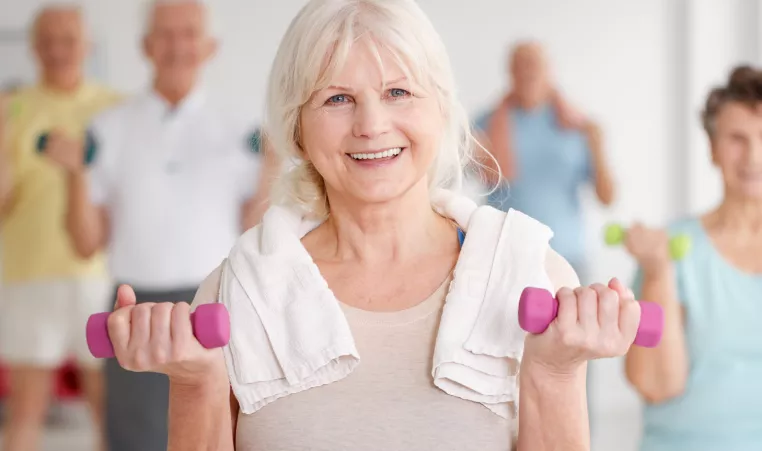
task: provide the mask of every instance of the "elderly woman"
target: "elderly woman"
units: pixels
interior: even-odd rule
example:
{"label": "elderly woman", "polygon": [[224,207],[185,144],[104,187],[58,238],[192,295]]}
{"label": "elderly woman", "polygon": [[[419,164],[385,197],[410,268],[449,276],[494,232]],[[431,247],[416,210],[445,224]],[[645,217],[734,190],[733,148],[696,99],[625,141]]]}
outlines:
{"label": "elderly woman", "polygon": [[[505,213],[487,206],[477,207],[457,192],[473,143],[466,114],[457,100],[449,61],[441,39],[414,0],[311,0],[300,11],[283,38],[270,75],[267,129],[274,150],[296,164],[275,183],[273,202],[261,224],[244,234],[226,259],[200,287],[193,306],[220,301],[231,314],[231,342],[222,349],[204,349],[191,333],[190,308],[182,304],[137,304],[131,287],[120,286],[115,311],[109,318],[109,331],[119,363],[132,371],[159,371],[170,377],[169,449],[262,450],[509,450],[516,434],[521,451],[590,449],[585,387],[587,360],[624,354],[634,340],[641,308],[619,281],[582,288],[569,264],[549,247],[550,229],[517,211]],[[518,297],[526,286],[544,287],[557,295],[559,315],[546,332],[526,338],[516,322]]]}
{"label": "elderly woman", "polygon": [[[660,301],[666,313],[662,344],[656,350],[631,349],[626,360],[627,376],[646,402],[642,451],[681,450],[699,451],[720,450],[746,451],[762,449],[762,391],[758,388],[762,375],[762,329],[759,324],[762,313],[762,142],[762,71],[740,66],[733,71],[726,85],[713,90],[708,97],[703,115],[704,127],[710,140],[712,161],[720,171],[724,184],[724,197],[717,208],[703,216],[681,220],[664,231],[637,226],[628,231],[626,245],[640,265],[634,286],[645,298]],[[688,234],[692,240],[692,252],[678,262],[671,261],[668,250],[669,234]]]}

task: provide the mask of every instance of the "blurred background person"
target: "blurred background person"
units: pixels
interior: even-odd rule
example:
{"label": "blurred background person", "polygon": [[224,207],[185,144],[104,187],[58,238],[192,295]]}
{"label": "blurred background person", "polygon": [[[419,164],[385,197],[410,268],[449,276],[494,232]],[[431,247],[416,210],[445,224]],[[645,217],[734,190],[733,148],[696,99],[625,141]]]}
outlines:
{"label": "blurred background person", "polygon": [[[255,144],[262,139],[252,139],[253,128],[239,127],[236,119],[219,113],[207,99],[200,84],[201,71],[215,52],[217,43],[210,33],[207,9],[200,0],[153,1],[150,6],[143,49],[153,68],[153,83],[149,90],[98,116],[91,125],[98,151],[91,167],[84,166],[81,147],[51,155],[66,172],[69,188],[67,225],[72,242],[80,255],[89,257],[103,248],[108,248],[110,271],[116,283],[133,285],[141,302],[191,302],[201,280],[227,255],[235,240],[256,216],[257,202],[251,200],[258,185],[260,162]],[[165,451],[167,446],[168,379],[162,374],[126,372],[111,358],[106,365],[106,431],[109,451]]]}
{"label": "blurred background person", "polygon": [[[84,324],[91,313],[108,306],[111,287],[101,255],[95,252],[83,258],[75,252],[65,228],[67,188],[65,172],[40,154],[70,152],[83,147],[86,126],[93,115],[116,102],[119,96],[111,89],[85,81],[84,64],[90,45],[81,10],[68,6],[51,6],[41,10],[34,20],[31,38],[39,69],[38,84],[18,90],[8,101],[10,106],[3,109],[3,148],[0,155],[0,209],[2,216],[3,285],[0,300],[0,360],[10,366],[10,388],[3,451],[28,451],[37,449],[41,428],[51,396],[54,372],[73,354],[82,370],[83,388],[97,425],[102,417],[102,392],[101,365],[90,354],[85,342]],[[47,142],[40,141],[47,134]]]}
{"label": "blurred background person", "polygon": [[485,146],[495,158],[481,158],[488,167],[495,169],[495,160],[503,178],[497,181],[495,171],[485,171],[489,182],[498,186],[489,196],[486,203],[502,210],[513,208],[528,214],[549,226],[554,232],[552,246],[570,262],[585,283],[587,270],[585,259],[584,221],[579,190],[586,183],[593,182],[598,200],[605,205],[610,205],[614,198],[614,185],[612,175],[607,163],[598,126],[569,106],[554,85],[545,52],[539,43],[529,41],[516,44],[509,57],[510,90],[497,106],[476,120],[476,126]]}
{"label": "blurred background person", "polygon": [[[710,212],[678,221],[666,230],[635,225],[627,231],[626,247],[640,265],[633,285],[638,298],[660,301],[665,311],[665,331],[660,347],[654,349],[632,348],[626,360],[626,375],[645,401],[643,451],[749,451],[762,449],[762,390],[758,387],[762,376],[762,328],[758,325],[762,314],[762,143],[762,70],[743,66],[735,69],[726,84],[711,91],[705,103],[703,125],[710,143],[712,161],[723,178],[724,194],[720,204]],[[676,263],[670,259],[669,238],[676,234],[686,234],[691,238],[692,248],[688,255]]]}

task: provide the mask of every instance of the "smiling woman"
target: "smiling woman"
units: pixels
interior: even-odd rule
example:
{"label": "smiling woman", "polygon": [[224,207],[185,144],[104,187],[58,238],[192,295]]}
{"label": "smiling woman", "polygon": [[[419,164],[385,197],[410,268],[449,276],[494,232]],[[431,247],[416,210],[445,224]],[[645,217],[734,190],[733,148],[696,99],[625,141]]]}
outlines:
{"label": "smiling woman", "polygon": [[[360,8],[348,2],[310,2],[292,23],[289,30],[305,30],[302,36],[287,32],[272,68],[271,77],[277,73],[282,79],[273,79],[268,95],[269,108],[266,126],[276,149],[284,158],[296,158],[300,163],[296,170],[279,180],[274,190],[277,200],[294,201],[312,214],[326,216],[326,189],[319,175],[322,169],[331,170],[321,178],[346,177],[339,183],[346,189],[361,192],[348,186],[351,172],[368,166],[353,166],[344,161],[347,154],[358,154],[360,159],[376,161],[379,151],[400,149],[400,155],[390,160],[401,164],[388,166],[385,177],[397,180],[397,194],[411,188],[413,178],[429,188],[440,187],[460,189],[462,182],[462,165],[470,160],[475,141],[470,132],[468,116],[455,95],[455,85],[448,54],[436,31],[421,11],[411,12],[407,2],[394,1],[382,6],[376,2],[364,2]],[[311,123],[316,127],[299,127],[301,135],[295,137],[291,130],[298,124]],[[334,149],[336,158],[323,151],[327,148]],[[306,137],[305,128],[318,132]],[[323,24],[327,28],[314,27],[313,23]]]}
{"label": "smiling woman", "polygon": [[[465,112],[458,101],[450,63],[440,37],[414,0],[311,0],[300,11],[283,38],[270,75],[266,131],[274,150],[297,165],[275,182],[276,198],[260,224],[242,235],[229,255],[199,288],[193,306],[220,301],[231,313],[231,342],[222,350],[206,350],[193,338],[187,307],[134,305],[134,294],[123,286],[108,328],[119,363],[133,371],[157,371],[170,376],[170,449],[267,450],[409,450],[506,451],[517,442],[520,451],[589,450],[585,381],[587,359],[624,354],[635,338],[640,312],[632,296],[618,281],[581,288],[573,269],[548,244],[552,231],[523,213],[478,206],[458,191],[474,144]],[[526,338],[518,323],[518,298],[528,285],[557,292],[559,318],[542,334]]]}

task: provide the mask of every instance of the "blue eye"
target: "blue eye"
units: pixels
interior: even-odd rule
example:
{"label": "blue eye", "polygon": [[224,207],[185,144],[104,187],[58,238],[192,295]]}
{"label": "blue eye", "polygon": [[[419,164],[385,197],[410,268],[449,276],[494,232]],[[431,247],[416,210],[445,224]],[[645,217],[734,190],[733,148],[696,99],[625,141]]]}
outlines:
{"label": "blue eye", "polygon": [[347,100],[346,95],[341,94],[339,95],[335,95],[329,98],[327,102],[328,103],[334,104],[339,103],[343,103]]}
{"label": "blue eye", "polygon": [[389,94],[393,97],[404,97],[410,94],[409,92],[403,89],[395,88],[394,88],[389,91]]}

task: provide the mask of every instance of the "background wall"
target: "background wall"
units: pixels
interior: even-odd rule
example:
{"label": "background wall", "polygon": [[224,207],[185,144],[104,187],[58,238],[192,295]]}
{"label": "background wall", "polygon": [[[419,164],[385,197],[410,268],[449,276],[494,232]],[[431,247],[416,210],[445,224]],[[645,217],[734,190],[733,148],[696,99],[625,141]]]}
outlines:
{"label": "background wall", "polygon": [[[762,11],[759,0],[469,0],[420,0],[447,44],[456,73],[462,102],[475,114],[495,102],[505,86],[505,53],[508,43],[521,38],[537,38],[547,45],[560,87],[573,102],[595,117],[604,127],[608,154],[617,178],[619,191],[616,204],[606,212],[597,207],[587,192],[588,232],[593,278],[601,280],[615,275],[629,281],[634,266],[621,250],[603,248],[600,238],[604,222],[615,220],[663,224],[685,214],[703,211],[716,203],[722,191],[708,158],[708,149],[697,118],[708,88],[724,79],[732,65],[744,61],[759,63],[761,41],[759,24]],[[304,2],[300,0],[211,0],[217,33],[221,41],[220,51],[205,76],[209,92],[230,109],[254,119],[261,119],[266,78],[277,45],[291,18]],[[118,0],[85,0],[85,6],[97,45],[96,62],[91,67],[104,81],[128,93],[146,88],[149,73],[139,51],[143,12],[141,2]],[[596,450],[635,450],[639,431],[638,401],[622,377],[620,360],[607,360],[593,364],[593,407]],[[0,29],[23,30],[42,0],[0,0]],[[17,51],[13,61],[0,60],[0,66],[28,64]]]}

